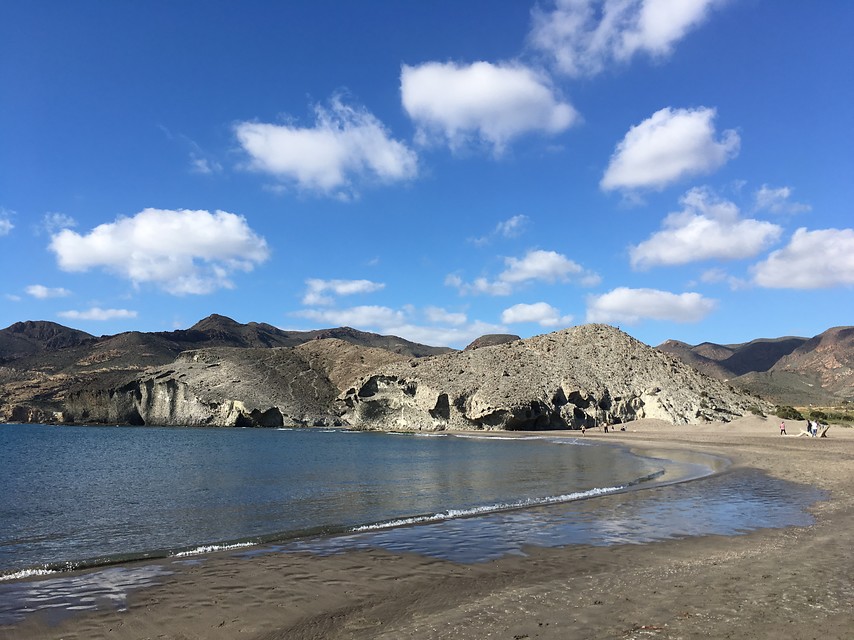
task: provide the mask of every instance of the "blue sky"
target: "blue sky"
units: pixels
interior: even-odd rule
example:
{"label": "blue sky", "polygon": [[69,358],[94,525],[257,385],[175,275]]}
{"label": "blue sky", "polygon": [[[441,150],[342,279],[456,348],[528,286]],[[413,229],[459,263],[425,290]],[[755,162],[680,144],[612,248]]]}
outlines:
{"label": "blue sky", "polygon": [[854,236],[851,207],[854,196],[854,5],[846,0],[811,2],[759,0],[571,0],[526,2],[50,2],[37,0],[0,5],[0,325],[31,319],[51,320],[96,334],[186,328],[212,312],[295,330],[347,325],[431,344],[461,347],[483,333],[506,332],[529,336],[591,321],[613,323],[649,345],[668,339],[728,343],[786,335],[810,336],[854,320]]}

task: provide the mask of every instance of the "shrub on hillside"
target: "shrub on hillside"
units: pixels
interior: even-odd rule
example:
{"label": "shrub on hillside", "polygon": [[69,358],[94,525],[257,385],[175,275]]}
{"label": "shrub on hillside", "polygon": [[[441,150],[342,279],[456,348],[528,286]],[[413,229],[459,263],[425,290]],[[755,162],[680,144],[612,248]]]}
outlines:
{"label": "shrub on hillside", "polygon": [[785,405],[777,406],[776,416],[783,419],[794,420],[803,420],[804,418],[802,414],[793,407]]}

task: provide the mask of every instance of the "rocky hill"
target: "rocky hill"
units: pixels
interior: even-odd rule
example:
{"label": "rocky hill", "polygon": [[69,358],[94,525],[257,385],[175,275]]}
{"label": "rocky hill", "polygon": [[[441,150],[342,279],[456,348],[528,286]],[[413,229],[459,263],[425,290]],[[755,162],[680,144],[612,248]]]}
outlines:
{"label": "rocky hill", "polygon": [[810,339],[799,337],[785,337],[773,339],[758,339],[744,344],[722,345],[707,342],[694,346],[671,340],[659,345],[659,350],[669,353],[705,373],[778,403],[797,405],[830,404],[854,400],[854,327],[836,327]]}
{"label": "rocky hill", "polygon": [[141,375],[131,376],[112,385],[75,385],[69,392],[64,403],[64,418],[72,422],[118,424],[249,426],[269,427],[341,424],[333,410],[337,396],[366,370],[405,358],[390,351],[356,346],[338,339],[320,339],[293,348],[221,347],[185,351],[170,365],[148,369]]}
{"label": "rocky hill", "polygon": [[94,336],[82,331],[72,329],[52,322],[42,321],[27,321],[15,323],[5,329],[0,330],[0,363],[38,354],[88,343],[95,340]]}
{"label": "rocky hill", "polygon": [[98,337],[51,322],[20,322],[0,331],[0,421],[23,421],[52,422],[61,420],[69,390],[84,388],[95,390],[113,388],[150,368],[169,365],[184,351],[223,347],[247,349],[288,348],[326,338],[337,338],[352,345],[385,350],[401,357],[415,357],[450,352],[448,348],[423,345],[392,336],[383,336],[346,327],[304,332],[284,331],[263,323],[242,324],[224,316],[211,315],[188,329],[166,332],[131,332]]}
{"label": "rocky hill", "polygon": [[754,408],[767,410],[771,407],[693,369],[669,355],[645,345],[613,327],[605,325],[585,325],[529,339],[403,363],[388,364],[365,377],[342,397],[344,419],[357,428],[390,428],[402,430],[575,428],[618,423],[646,417],[663,419],[673,423],[698,423],[716,420],[728,420]]}

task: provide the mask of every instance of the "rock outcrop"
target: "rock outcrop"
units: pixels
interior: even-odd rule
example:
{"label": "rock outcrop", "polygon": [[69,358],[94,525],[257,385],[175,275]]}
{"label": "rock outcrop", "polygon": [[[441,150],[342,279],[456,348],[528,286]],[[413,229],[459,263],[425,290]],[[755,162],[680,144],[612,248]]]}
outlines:
{"label": "rock outcrop", "polygon": [[644,417],[657,418],[680,424],[732,419],[754,408],[769,410],[770,406],[702,374],[669,355],[655,350],[608,325],[585,325],[524,340],[420,360],[390,364],[365,377],[339,397],[344,418],[355,428],[412,430],[479,429],[517,430],[579,427],[620,423]]}
{"label": "rock outcrop", "polygon": [[486,334],[476,339],[464,348],[466,351],[480,348],[504,344],[521,340],[520,336],[512,334]]}
{"label": "rock outcrop", "polygon": [[75,422],[113,424],[211,426],[247,426],[268,427],[342,424],[334,412],[335,398],[359,376],[380,365],[406,358],[384,350],[359,347],[340,340],[316,340],[294,348],[215,348],[186,351],[169,365],[152,368],[112,386],[98,387],[87,384],[74,389],[65,400],[65,419]]}

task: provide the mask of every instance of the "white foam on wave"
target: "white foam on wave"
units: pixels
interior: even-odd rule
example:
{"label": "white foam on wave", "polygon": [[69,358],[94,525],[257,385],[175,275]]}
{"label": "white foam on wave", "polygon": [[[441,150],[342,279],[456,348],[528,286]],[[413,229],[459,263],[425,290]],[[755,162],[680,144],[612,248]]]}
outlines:
{"label": "white foam on wave", "polygon": [[58,571],[46,569],[34,568],[32,569],[25,569],[9,574],[0,575],[0,581],[6,581],[36,577],[51,575],[61,573]]}
{"label": "white foam on wave", "polygon": [[242,543],[215,545],[203,545],[190,550],[176,553],[173,557],[185,557],[230,550],[255,546],[255,543],[246,542]]}
{"label": "white foam on wave", "polygon": [[465,434],[455,434],[455,437],[463,439],[494,440],[506,440],[510,441],[521,440],[543,440],[546,438],[542,436],[507,436],[487,435]]}
{"label": "white foam on wave", "polygon": [[504,511],[563,503],[616,492],[626,488],[624,486],[594,488],[589,490],[554,496],[524,499],[519,501],[474,507],[466,509],[452,509],[437,514],[398,519],[369,525],[365,525],[353,528],[351,532],[363,532],[381,530],[403,526],[443,521],[458,518],[489,514]]}
{"label": "white foam on wave", "polygon": [[394,435],[412,437],[431,437],[435,438],[442,437],[448,437],[449,434],[445,433],[427,432],[405,431],[392,431],[390,432],[386,432],[390,435]]}

